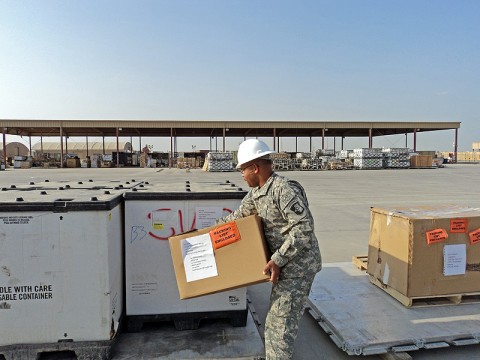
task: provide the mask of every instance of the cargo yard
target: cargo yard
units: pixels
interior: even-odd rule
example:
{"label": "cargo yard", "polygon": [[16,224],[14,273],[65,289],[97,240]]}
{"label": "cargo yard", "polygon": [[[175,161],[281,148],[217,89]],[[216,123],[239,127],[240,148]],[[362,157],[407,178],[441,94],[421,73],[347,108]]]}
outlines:
{"label": "cargo yard", "polygon": [[1,45],[0,186],[0,360],[351,360],[467,360],[480,358],[480,175],[479,101],[480,49],[478,45],[480,2],[447,0],[435,5],[412,0],[388,2],[332,1],[117,1],[72,1],[0,0]]}
{"label": "cargo yard", "polygon": [[[352,257],[368,255],[371,207],[384,208],[455,205],[476,208],[480,207],[478,181],[478,165],[447,164],[444,168],[426,168],[404,171],[389,169],[382,171],[278,171],[283,174],[304,184],[316,223],[316,234],[319,240],[325,266],[315,286],[329,286],[329,277],[322,281],[322,276],[330,276],[332,269],[347,267],[346,273],[352,272],[356,274],[352,279],[366,275],[352,265]],[[112,359],[169,359],[188,358],[192,359],[259,358],[262,353],[261,333],[268,302],[269,283],[248,286],[249,311],[245,327],[232,327],[230,321],[217,317],[199,320],[197,329],[177,331],[171,318],[161,317],[136,332],[127,332],[127,322],[117,328],[116,342],[111,345]],[[39,187],[59,198],[80,196],[88,188],[89,182],[100,189],[112,188],[111,193],[98,198],[100,202],[115,196],[115,188],[130,187],[146,182],[156,187],[185,189],[187,183],[227,184],[237,191],[247,190],[240,174],[235,172],[210,172],[199,169],[171,169],[167,168],[73,169],[10,169],[0,172],[0,182],[5,194],[12,188],[24,193],[22,206],[28,205],[31,189]],[[384,349],[365,347],[362,358],[371,359],[401,358],[426,359],[470,359],[479,351],[478,339],[475,334],[480,333],[476,316],[480,311],[478,303],[467,303],[460,300],[458,304],[436,307],[465,313],[455,315],[467,321],[474,334],[467,339],[449,336],[435,346],[427,342],[429,334],[418,333],[405,344],[405,339],[399,338],[405,347],[398,347],[398,340],[383,343]],[[325,296],[324,290],[314,295],[302,320],[294,359],[350,359],[358,350],[352,350],[338,342],[343,330],[339,327],[328,333],[319,317],[315,298]],[[368,280],[361,282],[371,295],[379,296],[383,305],[400,306],[401,313],[418,313],[419,309],[410,310]],[[75,346],[66,342],[60,348],[71,352],[53,352],[52,348],[33,348],[30,353],[41,352],[41,359],[74,359]],[[355,292],[349,291],[347,287],[333,290],[331,296],[354,301]],[[367,320],[362,318],[366,313],[359,312],[358,317],[350,319],[353,328]],[[430,321],[446,321],[455,317],[433,310],[433,314],[442,314],[439,319]],[[326,312],[326,318],[341,316],[342,310],[334,308],[333,313]],[[398,329],[391,328],[388,339],[396,334]],[[393,353],[389,346],[397,347],[398,353]],[[26,287],[22,294],[32,295]],[[244,295],[234,294],[241,302]],[[4,266],[1,274],[5,279],[6,271]],[[223,337],[224,341],[213,340],[219,336]],[[113,210],[118,207],[113,203],[109,203]],[[73,316],[71,321],[82,322]],[[72,214],[80,214],[73,207]],[[58,181],[63,189],[58,191]],[[39,325],[31,323],[33,329]],[[76,186],[84,189],[75,191]],[[351,296],[345,299],[347,291]],[[387,354],[380,353],[387,348]],[[45,299],[36,301],[52,301]]]}
{"label": "cargo yard", "polygon": [[[96,150],[100,152],[87,156],[84,150],[64,155],[64,161],[59,160],[61,155],[58,148],[58,144],[54,144],[57,148],[54,152],[34,152],[33,156],[27,155],[26,147],[22,152],[26,155],[8,156],[6,164],[3,168],[27,169],[32,168],[102,168],[125,167],[156,168],[199,169],[210,172],[226,172],[233,171],[237,163],[237,151],[231,151],[222,152],[218,151],[181,152],[172,154],[166,153],[132,152],[130,143],[122,143],[122,147],[129,150],[118,154],[113,148],[114,143],[107,143],[107,150]],[[447,163],[452,163],[453,154],[430,151],[420,151],[416,152],[408,148],[357,148],[350,150],[320,149],[314,152],[280,152],[272,155],[274,170],[298,170],[302,171],[372,169],[397,169],[420,168],[442,167]],[[470,160],[465,160],[464,155],[460,161],[480,162],[479,151],[471,153]]]}

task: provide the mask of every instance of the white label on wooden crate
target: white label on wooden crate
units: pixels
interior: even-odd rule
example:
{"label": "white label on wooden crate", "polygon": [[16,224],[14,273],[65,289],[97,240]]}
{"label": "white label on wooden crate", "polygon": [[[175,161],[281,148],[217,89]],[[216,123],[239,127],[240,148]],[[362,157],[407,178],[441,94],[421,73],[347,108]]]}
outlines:
{"label": "white label on wooden crate", "polygon": [[460,275],[464,275],[466,271],[466,244],[457,244],[455,245],[444,245],[444,262],[443,273],[445,276]]}

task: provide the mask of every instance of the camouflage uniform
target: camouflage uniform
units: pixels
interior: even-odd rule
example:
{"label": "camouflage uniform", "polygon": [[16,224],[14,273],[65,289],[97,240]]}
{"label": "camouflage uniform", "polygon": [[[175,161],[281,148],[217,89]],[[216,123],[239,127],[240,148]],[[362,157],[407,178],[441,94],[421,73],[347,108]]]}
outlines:
{"label": "camouflage uniform", "polygon": [[290,180],[273,173],[263,186],[251,189],[242,201],[240,207],[231,214],[217,221],[225,222],[254,214],[259,215],[262,219],[265,236],[272,255],[271,259],[281,268],[280,276],[278,282],[273,284],[270,300],[270,306],[265,325],[265,346],[267,359],[290,359],[293,354],[293,347],[305,301],[309,293],[315,274],[321,270],[321,258],[318,243],[314,233],[314,223],[303,188],[298,182]]}

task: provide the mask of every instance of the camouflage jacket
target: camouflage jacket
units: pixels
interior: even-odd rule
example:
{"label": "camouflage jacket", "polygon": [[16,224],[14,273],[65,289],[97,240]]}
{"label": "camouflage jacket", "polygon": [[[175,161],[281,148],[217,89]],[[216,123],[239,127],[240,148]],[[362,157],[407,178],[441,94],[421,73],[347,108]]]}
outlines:
{"label": "camouflage jacket", "polygon": [[307,198],[303,188],[299,183],[274,173],[263,186],[251,189],[244,198],[237,210],[216,222],[221,223],[255,214],[259,215],[262,219],[265,237],[272,254],[271,259],[282,268],[281,277],[298,277],[308,273],[317,273],[321,268],[321,257],[318,242],[314,233],[314,221],[308,206]]}

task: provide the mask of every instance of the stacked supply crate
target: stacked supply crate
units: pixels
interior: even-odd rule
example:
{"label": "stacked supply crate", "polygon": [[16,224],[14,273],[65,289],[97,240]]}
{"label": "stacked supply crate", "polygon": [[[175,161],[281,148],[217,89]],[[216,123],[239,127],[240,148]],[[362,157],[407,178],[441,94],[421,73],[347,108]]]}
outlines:
{"label": "stacked supply crate", "polygon": [[382,169],[383,165],[383,154],[381,148],[355,148],[354,151],[354,167],[360,169]]}
{"label": "stacked supply crate", "polygon": [[302,162],[306,159],[311,158],[311,157],[310,153],[296,152],[298,153],[293,153],[291,156],[291,169],[294,170],[300,170],[302,167]]}
{"label": "stacked supply crate", "polygon": [[98,168],[100,167],[101,159],[101,155],[99,154],[93,154],[91,157],[91,167],[94,168]]}
{"label": "stacked supply crate", "polygon": [[106,189],[103,183],[97,189],[94,182],[90,187],[73,188],[74,182],[63,183],[46,181],[41,184],[31,183],[27,185],[5,188],[0,193],[0,230],[2,237],[0,244],[0,306],[1,317],[0,338],[0,358],[11,359],[37,359],[38,353],[57,351],[74,351],[79,359],[109,359],[111,346],[119,329],[123,307],[123,196],[124,189],[111,187]]}
{"label": "stacked supply crate", "polygon": [[353,150],[340,150],[337,155],[337,158],[343,160],[347,160],[353,158]]}
{"label": "stacked supply crate", "polygon": [[333,149],[319,149],[315,151],[317,152],[316,153],[315,157],[323,157],[321,156],[334,157],[335,155],[335,150]]}
{"label": "stacked supply crate", "polygon": [[330,167],[331,162],[335,160],[335,150],[333,149],[317,149],[315,153],[315,157],[313,158],[319,159],[321,169],[329,169]]}
{"label": "stacked supply crate", "polygon": [[24,162],[28,159],[27,158],[26,156],[14,156],[14,167],[15,169],[19,169],[22,168],[23,162]]}
{"label": "stacked supply crate", "polygon": [[[316,153],[301,153],[302,155],[301,160],[302,158],[301,167],[300,165],[301,170],[320,170],[322,167],[323,160],[320,158],[315,157]],[[298,159],[298,155],[297,153],[297,157]]]}
{"label": "stacked supply crate", "polygon": [[292,166],[292,164],[290,156],[288,153],[273,153],[269,155],[272,160],[273,169],[276,170],[291,170]]}
{"label": "stacked supply crate", "polygon": [[209,152],[207,155],[206,169],[210,172],[219,172],[232,171],[233,167],[232,154],[228,152]]}
{"label": "stacked supply crate", "polygon": [[353,165],[354,159],[354,151],[352,150],[340,150],[337,154],[337,159],[341,160],[341,164],[337,164],[342,169],[353,169],[354,167],[354,163]]}
{"label": "stacked supply crate", "polygon": [[382,151],[384,155],[384,168],[410,168],[409,152],[409,148],[383,148]]}
{"label": "stacked supply crate", "polygon": [[302,160],[301,169],[304,170],[321,170],[322,168],[322,159],[314,158],[308,158]]}
{"label": "stacked supply crate", "polygon": [[227,215],[238,207],[246,192],[228,182],[160,184],[147,184],[125,193],[125,242],[126,280],[126,304],[127,326],[129,331],[140,331],[144,323],[158,320],[173,321],[176,329],[196,329],[203,318],[229,318],[234,326],[245,326],[247,317],[246,288],[242,288],[186,300],[180,300],[173,264],[168,241],[169,237],[195,229],[200,229],[213,225],[217,218]]}

